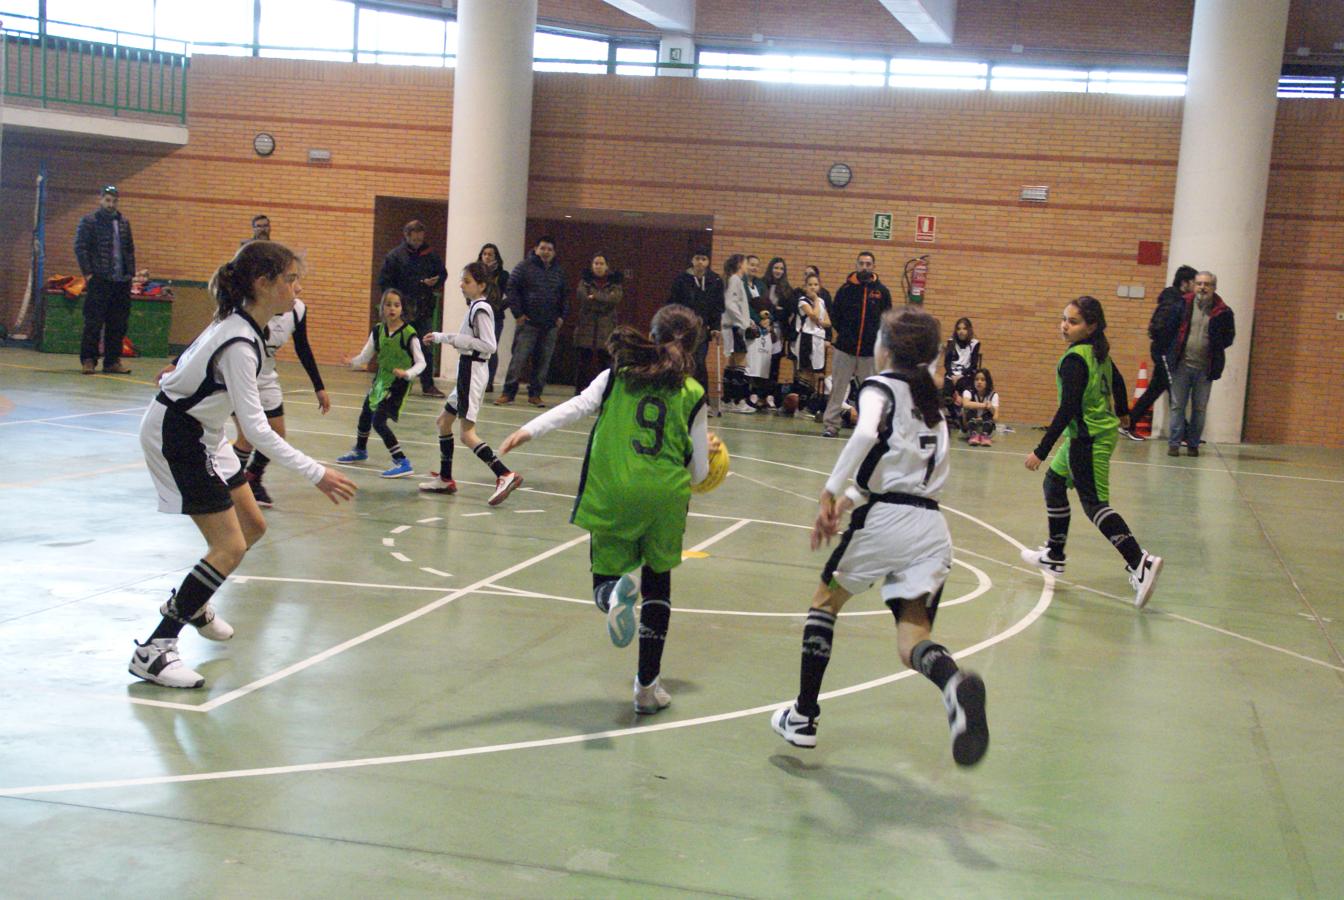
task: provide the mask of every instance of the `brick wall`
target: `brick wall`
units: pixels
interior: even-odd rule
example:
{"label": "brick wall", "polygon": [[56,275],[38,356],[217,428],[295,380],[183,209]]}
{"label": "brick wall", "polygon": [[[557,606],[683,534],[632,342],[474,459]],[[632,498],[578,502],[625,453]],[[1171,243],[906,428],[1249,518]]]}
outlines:
{"label": "brick wall", "polygon": [[[1070,296],[1092,292],[1106,305],[1115,355],[1129,381],[1146,351],[1144,327],[1167,270],[1134,262],[1138,240],[1168,241],[1182,104],[1176,100],[1064,95],[1003,95],[799,87],[673,79],[635,79],[546,74],[536,78],[530,187],[532,204],[712,216],[715,263],[736,250],[784,256],[794,271],[815,262],[834,291],[862,247],[876,250],[883,279],[899,293],[901,263],[917,253],[933,251],[928,307],[948,324],[963,314],[974,319],[1011,422],[1043,422],[1052,410],[1058,312]],[[46,158],[51,176],[49,271],[73,270],[69,239],[79,215],[93,208],[97,186],[116,180],[135,230],[142,263],[160,275],[202,280],[236,248],[254,211],[272,215],[275,236],[307,252],[306,297],[321,309],[311,325],[318,358],[333,362],[364,337],[374,244],[375,197],[447,197],[452,72],[309,62],[199,57],[193,61],[189,146],[175,150],[7,132],[2,204],[21,215],[0,220],[0,293],[5,321],[12,321],[26,268],[26,217],[37,160]],[[1334,333],[1344,246],[1344,117],[1337,105],[1288,100],[1280,106],[1261,270],[1246,428],[1247,440],[1344,445],[1344,412],[1328,391],[1288,391],[1289,384],[1327,384],[1344,369],[1344,350]],[[913,242],[915,216],[938,216],[938,241],[932,248]],[[825,171],[836,160],[853,166],[854,182],[842,192],[826,186]],[[1022,205],[1016,194],[1024,184],[1050,185],[1048,205]],[[276,136],[275,156],[261,160],[251,150],[252,135],[263,129]],[[874,212],[894,214],[893,241],[871,239]],[[317,168],[305,162],[310,146],[332,150],[333,164]],[[1143,300],[1116,298],[1116,284],[1144,284]]]}

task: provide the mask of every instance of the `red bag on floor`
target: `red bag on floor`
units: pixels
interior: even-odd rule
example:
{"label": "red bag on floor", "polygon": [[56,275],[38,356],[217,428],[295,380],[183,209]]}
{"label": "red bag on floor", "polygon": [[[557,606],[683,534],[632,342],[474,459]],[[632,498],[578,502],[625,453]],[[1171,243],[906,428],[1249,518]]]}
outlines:
{"label": "red bag on floor", "polygon": [[121,357],[126,358],[133,358],[138,356],[136,349],[128,336],[123,336]]}

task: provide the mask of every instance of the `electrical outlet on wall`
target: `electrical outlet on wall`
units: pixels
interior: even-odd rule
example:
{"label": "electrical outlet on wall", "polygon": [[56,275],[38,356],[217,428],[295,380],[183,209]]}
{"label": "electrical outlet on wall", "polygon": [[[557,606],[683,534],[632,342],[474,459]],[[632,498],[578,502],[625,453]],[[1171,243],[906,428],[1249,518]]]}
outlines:
{"label": "electrical outlet on wall", "polygon": [[1337,311],[1336,316],[1336,321],[1344,321],[1344,311]]}

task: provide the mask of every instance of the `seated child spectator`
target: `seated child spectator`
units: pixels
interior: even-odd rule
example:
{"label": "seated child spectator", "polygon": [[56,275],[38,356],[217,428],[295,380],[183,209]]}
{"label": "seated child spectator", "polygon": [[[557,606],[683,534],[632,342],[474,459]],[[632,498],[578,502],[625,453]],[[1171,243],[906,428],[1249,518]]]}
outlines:
{"label": "seated child spectator", "polygon": [[974,374],[971,388],[963,391],[957,397],[957,403],[961,408],[962,431],[968,435],[968,443],[973,446],[991,446],[999,408],[999,394],[995,391],[991,372],[986,368],[980,368]]}

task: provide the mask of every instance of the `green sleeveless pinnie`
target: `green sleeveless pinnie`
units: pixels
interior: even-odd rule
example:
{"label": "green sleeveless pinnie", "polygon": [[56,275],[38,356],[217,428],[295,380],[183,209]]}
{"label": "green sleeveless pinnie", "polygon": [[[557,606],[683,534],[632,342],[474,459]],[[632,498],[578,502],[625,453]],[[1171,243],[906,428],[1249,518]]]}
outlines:
{"label": "green sleeveless pinnie", "polygon": [[[1068,423],[1059,446],[1051,460],[1050,469],[1073,483],[1072,465],[1088,464],[1091,468],[1098,499],[1103,502],[1109,501],[1109,461],[1118,437],[1119,420],[1114,411],[1112,389],[1114,372],[1112,360],[1097,361],[1092,343],[1079,343],[1071,346],[1060,359],[1056,369],[1057,396],[1062,401],[1063,387],[1058,368],[1070,354],[1078,356],[1087,366],[1088,377],[1083,396],[1081,415]],[[1090,461],[1078,453],[1086,447],[1090,448]],[[1075,442],[1080,444],[1071,455],[1070,448]]]}

